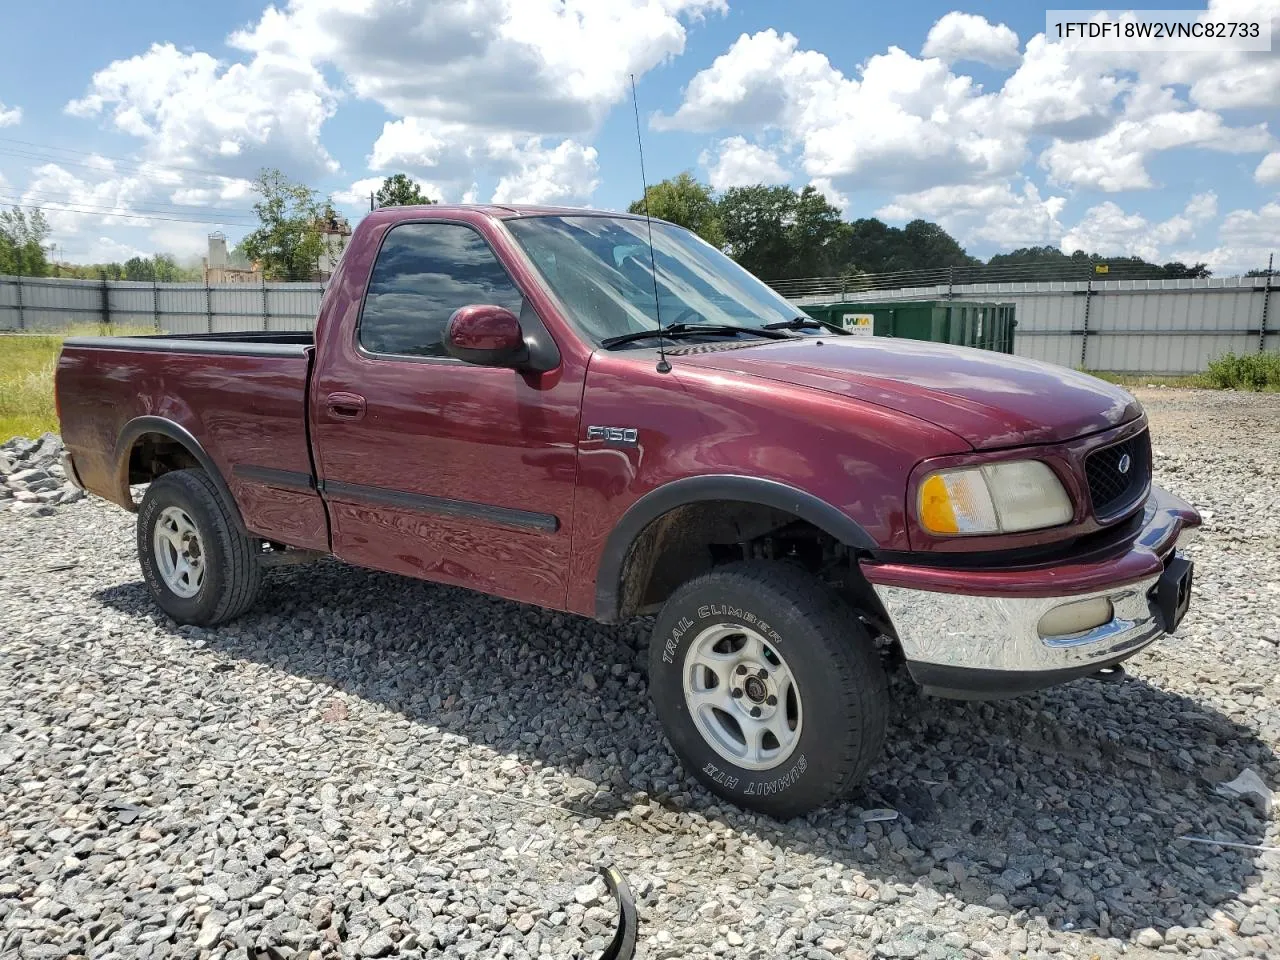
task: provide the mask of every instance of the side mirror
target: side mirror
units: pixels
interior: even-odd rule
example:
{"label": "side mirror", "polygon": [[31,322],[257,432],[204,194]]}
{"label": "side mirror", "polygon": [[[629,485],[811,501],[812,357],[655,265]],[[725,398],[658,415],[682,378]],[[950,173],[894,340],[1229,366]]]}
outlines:
{"label": "side mirror", "polygon": [[528,360],[529,353],[518,318],[509,310],[501,306],[486,304],[474,304],[459,308],[450,316],[445,329],[444,349],[450,356],[472,364],[500,367],[519,367]]}

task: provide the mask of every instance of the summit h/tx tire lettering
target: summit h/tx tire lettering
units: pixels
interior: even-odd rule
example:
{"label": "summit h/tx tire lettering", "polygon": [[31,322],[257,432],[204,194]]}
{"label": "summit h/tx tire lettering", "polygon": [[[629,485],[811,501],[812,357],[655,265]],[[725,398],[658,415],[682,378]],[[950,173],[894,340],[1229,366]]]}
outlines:
{"label": "summit h/tx tire lettering", "polygon": [[677,589],[658,616],[650,649],[650,693],[670,741],[686,769],[716,794],[742,806],[783,819],[801,815],[841,797],[861,779],[882,750],[888,704],[885,673],[869,633],[843,600],[804,570],[772,561],[745,561],[719,567]]}

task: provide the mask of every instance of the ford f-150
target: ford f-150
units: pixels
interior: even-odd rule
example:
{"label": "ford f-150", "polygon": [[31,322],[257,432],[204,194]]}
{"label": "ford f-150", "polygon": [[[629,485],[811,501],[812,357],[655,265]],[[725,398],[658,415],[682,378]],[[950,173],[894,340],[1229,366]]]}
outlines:
{"label": "ford f-150", "polygon": [[880,754],[888,705],[886,670],[901,664],[928,693],[975,698],[1013,695],[1110,669],[1176,627],[1190,602],[1191,566],[1175,549],[1200,520],[1192,506],[1151,484],[1152,450],[1144,411],[1123,389],[1063,368],[971,349],[849,334],[813,319],[686,229],[644,218],[554,207],[436,206],[383,208],[364,217],[325,291],[314,334],[258,332],[67,340],[56,374],[67,474],[89,491],[136,512],[141,574],[159,606],[178,623],[214,625],[247,611],[269,567],[331,554],[346,563],[464,587],[608,622],[654,614],[648,687],[658,715],[685,768],[720,796],[781,818],[803,813],[847,792]]}

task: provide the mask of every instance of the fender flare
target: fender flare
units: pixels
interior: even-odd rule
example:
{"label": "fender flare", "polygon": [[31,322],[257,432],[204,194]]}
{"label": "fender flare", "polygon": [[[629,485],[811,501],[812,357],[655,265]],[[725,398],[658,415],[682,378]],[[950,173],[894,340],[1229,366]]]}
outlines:
{"label": "fender flare", "polygon": [[130,505],[130,509],[136,512],[137,507],[133,502],[129,489],[129,464],[131,452],[137,440],[145,434],[159,434],[176,442],[194,457],[213,482],[228,508],[238,529],[244,533],[248,533],[236,501],[218,467],[196,438],[186,428],[171,420],[157,416],[148,415],[134,418],[124,425],[117,440],[114,452],[117,488],[121,493],[121,503]]}
{"label": "fender flare", "polygon": [[649,524],[675,508],[698,502],[728,500],[756,504],[786,511],[819,528],[854,550],[874,552],[879,546],[859,523],[837,508],[812,494],[773,480],[737,475],[702,475],[671,481],[646,493],[623,514],[606,541],[597,567],[595,619],[608,623],[616,622],[620,614],[620,592],[622,573],[633,544]]}

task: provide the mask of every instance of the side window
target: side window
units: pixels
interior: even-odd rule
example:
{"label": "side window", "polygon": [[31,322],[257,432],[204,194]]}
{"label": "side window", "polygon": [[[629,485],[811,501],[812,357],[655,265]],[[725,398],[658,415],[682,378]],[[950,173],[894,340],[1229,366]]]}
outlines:
{"label": "side window", "polygon": [[520,315],[523,297],[482,237],[468,226],[442,223],[409,223],[394,227],[386,237],[374,265],[359,326],[359,338],[362,348],[374,353],[429,357],[446,357],[442,344],[445,325],[455,309],[472,304],[496,304]]}

